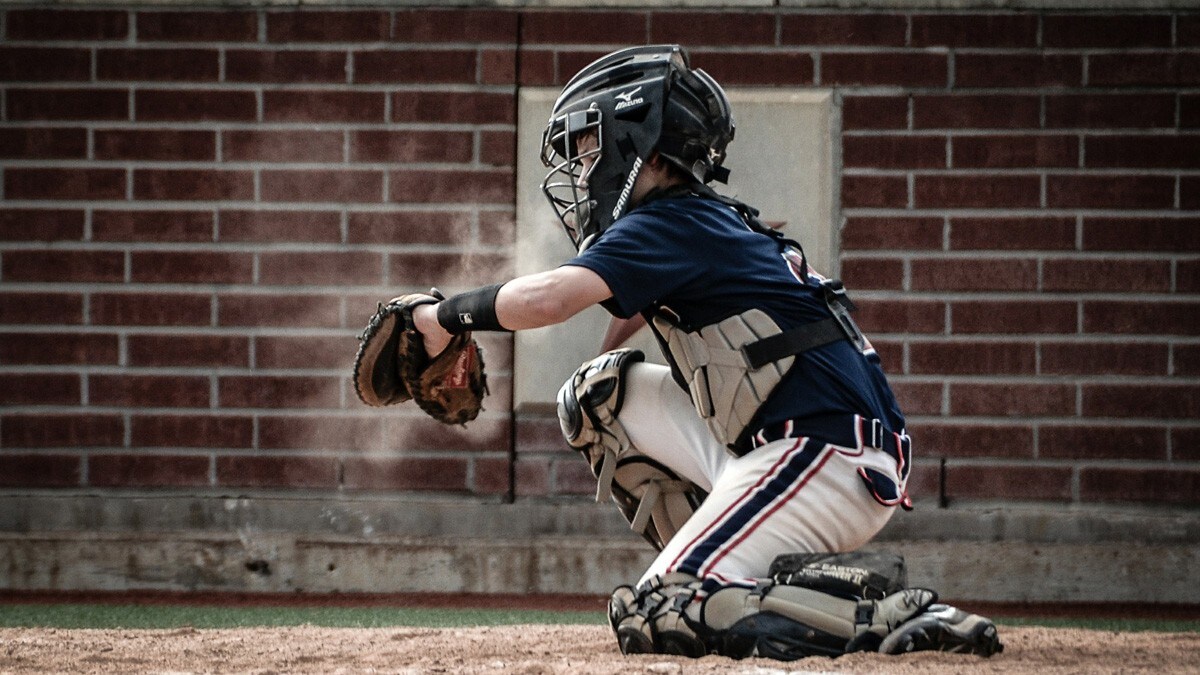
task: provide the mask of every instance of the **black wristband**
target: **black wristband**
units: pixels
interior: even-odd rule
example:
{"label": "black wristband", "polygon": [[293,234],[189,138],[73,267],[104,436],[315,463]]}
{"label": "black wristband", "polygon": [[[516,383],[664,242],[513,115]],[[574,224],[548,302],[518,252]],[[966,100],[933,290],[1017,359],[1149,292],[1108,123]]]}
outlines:
{"label": "black wristband", "polygon": [[439,325],[451,334],[459,334],[471,331],[508,331],[497,320],[495,305],[496,297],[503,284],[496,284],[455,295],[439,303],[437,309],[437,318]]}

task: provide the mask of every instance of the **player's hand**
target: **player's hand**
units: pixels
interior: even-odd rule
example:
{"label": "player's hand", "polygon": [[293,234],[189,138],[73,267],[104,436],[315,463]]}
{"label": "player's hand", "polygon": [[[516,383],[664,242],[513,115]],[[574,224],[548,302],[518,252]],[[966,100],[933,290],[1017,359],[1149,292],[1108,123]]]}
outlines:
{"label": "player's hand", "polygon": [[437,304],[426,304],[414,308],[412,316],[415,327],[421,334],[426,352],[431,359],[441,353],[449,345],[452,335],[443,329],[437,320]]}

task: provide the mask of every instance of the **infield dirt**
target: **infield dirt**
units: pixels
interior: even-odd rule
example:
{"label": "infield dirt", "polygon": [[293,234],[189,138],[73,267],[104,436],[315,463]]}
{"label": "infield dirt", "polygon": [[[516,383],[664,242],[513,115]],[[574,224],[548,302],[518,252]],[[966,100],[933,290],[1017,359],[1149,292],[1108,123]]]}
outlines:
{"label": "infield dirt", "polygon": [[111,630],[23,628],[0,629],[0,673],[307,673],[440,673],[552,675],[739,673],[762,675],[790,673],[882,673],[893,674],[988,673],[1052,675],[1067,673],[1195,673],[1200,652],[1200,633],[1115,632],[1031,627],[1001,627],[1004,652],[990,658],[927,652],[901,656],[858,653],[836,659],[812,658],[786,663],[762,659],[735,661],[716,656],[696,660],[655,655],[622,657],[606,626],[537,625],[440,629],[399,627],[363,629],[304,627],[227,629]]}

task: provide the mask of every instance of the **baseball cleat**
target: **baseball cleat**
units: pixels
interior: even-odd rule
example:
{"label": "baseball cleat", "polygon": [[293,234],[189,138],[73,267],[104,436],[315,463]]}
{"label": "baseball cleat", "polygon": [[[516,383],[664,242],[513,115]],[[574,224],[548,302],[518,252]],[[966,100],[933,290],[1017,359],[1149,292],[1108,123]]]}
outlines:
{"label": "baseball cleat", "polygon": [[879,647],[879,653],[900,654],[916,651],[933,650],[957,653],[968,653],[988,657],[1003,650],[995,625],[988,618],[966,612],[945,604],[933,604],[925,612],[902,624],[886,636]]}

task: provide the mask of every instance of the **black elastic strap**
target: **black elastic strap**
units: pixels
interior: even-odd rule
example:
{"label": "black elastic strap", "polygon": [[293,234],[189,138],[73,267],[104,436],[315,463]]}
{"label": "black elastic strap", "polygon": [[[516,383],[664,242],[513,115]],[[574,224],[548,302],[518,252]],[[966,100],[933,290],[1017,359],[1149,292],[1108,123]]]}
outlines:
{"label": "black elastic strap", "polygon": [[744,345],[741,349],[749,365],[756,369],[774,361],[838,341],[846,339],[846,335],[835,317],[808,324]]}
{"label": "black elastic strap", "polygon": [[497,320],[495,304],[497,295],[503,284],[494,284],[455,295],[439,303],[437,310],[437,322],[448,332],[455,335],[471,331],[508,331]]}

